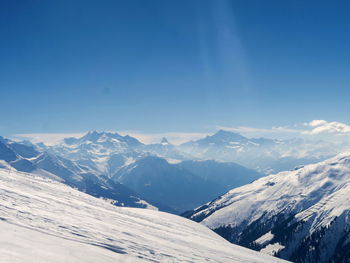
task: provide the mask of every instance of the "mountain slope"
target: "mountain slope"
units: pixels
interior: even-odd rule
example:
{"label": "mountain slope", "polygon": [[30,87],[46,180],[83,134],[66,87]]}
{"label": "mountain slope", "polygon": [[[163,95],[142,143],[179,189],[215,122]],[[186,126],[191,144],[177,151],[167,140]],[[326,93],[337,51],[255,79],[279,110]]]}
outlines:
{"label": "mountain slope", "polygon": [[230,244],[226,241],[205,227],[175,215],[144,209],[115,207],[105,201],[97,199],[57,182],[30,174],[15,172],[10,173],[6,170],[0,169],[0,249],[2,262],[140,262],[252,262],[282,262],[278,259]]}
{"label": "mountain slope", "polygon": [[346,262],[350,257],[349,247],[350,235],[350,204],[348,200],[350,193],[350,154],[344,154],[320,163],[297,168],[293,171],[284,172],[259,179],[251,184],[232,190],[215,200],[185,215],[209,227],[233,243],[238,244],[297,262],[319,263],[326,262]]}
{"label": "mountain slope", "polygon": [[254,171],[256,170],[249,169],[235,163],[229,162],[217,162],[213,160],[201,161],[194,161],[184,161],[175,165],[175,166],[189,171],[205,180],[214,182],[220,185],[227,191],[235,187],[238,187],[249,183],[265,175]]}
{"label": "mountain slope", "polygon": [[173,208],[179,212],[182,212],[198,206],[205,200],[209,200],[221,193],[225,192],[225,188],[215,183],[215,181],[208,181],[187,171],[169,163],[164,159],[153,156],[148,156],[124,167],[117,172],[113,178],[117,182],[121,183],[125,185],[144,196],[146,199],[154,201],[159,201]]}

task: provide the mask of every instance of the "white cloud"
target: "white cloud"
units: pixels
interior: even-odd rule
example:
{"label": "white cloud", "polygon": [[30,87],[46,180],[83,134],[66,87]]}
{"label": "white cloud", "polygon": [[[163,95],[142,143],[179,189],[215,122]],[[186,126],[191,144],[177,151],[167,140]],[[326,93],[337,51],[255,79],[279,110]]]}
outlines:
{"label": "white cloud", "polygon": [[323,125],[327,123],[327,121],[323,120],[314,120],[308,123],[306,123],[306,127],[307,126],[315,127]]}
{"label": "white cloud", "polygon": [[310,130],[303,133],[305,134],[315,135],[320,134],[324,134],[345,135],[350,135],[350,126],[346,124],[339,122],[334,121],[332,122],[328,122],[324,120],[314,120],[307,124],[311,127],[314,127]]}

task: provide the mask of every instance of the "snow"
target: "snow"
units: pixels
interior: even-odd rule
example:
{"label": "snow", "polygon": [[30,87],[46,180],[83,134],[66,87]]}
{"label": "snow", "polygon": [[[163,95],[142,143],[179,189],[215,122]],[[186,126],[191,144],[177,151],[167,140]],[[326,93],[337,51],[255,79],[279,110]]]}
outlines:
{"label": "snow", "polygon": [[85,194],[60,183],[37,175],[22,173],[0,169],[0,246],[1,262],[27,262],[138,262],[142,261],[169,262],[238,262],[242,263],[259,262],[284,262],[276,258],[230,244],[206,227],[181,217],[161,212],[144,209],[115,207],[108,202]]}
{"label": "snow", "polygon": [[165,158],[168,163],[173,164],[178,164],[182,162],[182,160],[167,158]]}
{"label": "snow", "polygon": [[63,182],[65,181],[61,178],[45,170],[41,169],[36,169],[31,173],[44,177],[49,178],[56,181]]}
{"label": "snow", "polygon": [[268,244],[274,237],[270,230],[269,232],[265,234],[256,240],[255,239],[255,243],[259,244],[265,247],[260,250],[260,252],[270,255],[274,255],[282,249],[285,247],[279,243],[269,244]]}
{"label": "snow", "polygon": [[255,239],[255,243],[257,243],[261,245],[263,245],[267,243],[268,242],[273,239],[274,235],[271,232],[270,230],[269,232],[265,234],[256,240]]}
{"label": "snow", "polygon": [[278,252],[284,248],[284,246],[279,243],[273,243],[275,244],[270,244],[268,245],[264,248],[259,251],[262,253],[264,253],[269,255],[273,255]]}
{"label": "snow", "polygon": [[247,142],[255,146],[261,146],[259,145],[261,144],[257,143],[251,141],[249,141]]}
{"label": "snow", "polygon": [[2,160],[0,160],[0,168],[4,168],[9,169],[7,170],[13,169],[6,161]]}
{"label": "snow", "polygon": [[123,166],[127,166],[131,164],[136,162],[136,159],[131,157],[127,157]]}
{"label": "snow", "polygon": [[68,239],[65,239],[27,228],[0,221],[1,234],[0,243],[1,262],[22,263],[20,262],[37,263],[39,258],[41,262],[59,263],[66,262],[75,263],[82,262],[82,258],[87,263],[101,262],[110,263],[117,262],[137,262],[133,260],[126,260],[123,256],[99,247],[80,242],[76,242]]}
{"label": "snow", "polygon": [[160,210],[156,207],[148,203],[148,202],[144,200],[140,200],[136,203],[142,204],[146,206],[146,207],[144,208],[158,211]]}

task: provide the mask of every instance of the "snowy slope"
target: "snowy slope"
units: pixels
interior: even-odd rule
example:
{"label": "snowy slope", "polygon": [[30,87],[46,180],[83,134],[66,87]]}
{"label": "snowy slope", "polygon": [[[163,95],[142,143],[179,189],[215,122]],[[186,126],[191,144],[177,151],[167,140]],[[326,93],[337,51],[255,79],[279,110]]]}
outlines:
{"label": "snowy slope", "polygon": [[350,258],[350,204],[349,200],[350,192],[350,154],[347,153],[317,164],[297,168],[293,171],[285,172],[263,178],[243,187],[234,189],[217,199],[187,214],[191,219],[198,221],[219,233],[229,241],[297,262],[341,262]]}
{"label": "snowy slope", "polygon": [[128,262],[150,261],[159,262],[281,262],[277,259],[229,243],[205,227],[183,218],[170,214],[144,209],[116,207],[103,200],[94,198],[55,181],[29,174],[8,171],[0,168],[0,246],[1,262]]}
{"label": "snowy slope", "polygon": [[104,262],[108,263],[117,262],[135,262],[135,261],[126,260],[123,256],[104,249],[97,246],[93,246],[81,242],[77,242],[41,232],[33,230],[32,229],[0,221],[1,234],[0,243],[1,262],[5,262],[18,263],[22,262],[31,263],[45,262],[56,263],[68,262],[73,263],[83,262],[87,263]]}

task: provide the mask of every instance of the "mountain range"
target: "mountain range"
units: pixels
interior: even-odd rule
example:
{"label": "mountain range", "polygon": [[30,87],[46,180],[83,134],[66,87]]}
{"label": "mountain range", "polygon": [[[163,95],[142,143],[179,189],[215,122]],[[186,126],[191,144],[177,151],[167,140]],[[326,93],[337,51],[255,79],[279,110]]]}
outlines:
{"label": "mountain range", "polygon": [[[80,138],[65,138],[63,142],[50,147],[40,144],[36,145],[45,149],[45,150],[70,159],[89,165],[96,170],[102,171],[110,176],[112,176],[115,169],[108,170],[110,165],[106,162],[113,154],[115,159],[120,158],[118,164],[126,164],[139,156],[152,155],[167,159],[170,163],[192,160],[200,161],[207,160],[213,160],[219,162],[233,162],[254,170],[264,174],[269,174],[292,169],[296,166],[319,162],[336,155],[337,154],[346,151],[347,147],[344,143],[339,143],[317,140],[319,141],[308,140],[300,138],[286,139],[248,138],[237,133],[223,130],[220,130],[214,134],[195,141],[191,141],[178,145],[171,144],[166,138],[163,138],[160,143],[144,144],[129,135],[123,136],[115,132],[106,132],[92,131],[88,133]],[[120,153],[124,156],[127,152],[127,157],[121,158]]]}
{"label": "mountain range", "polygon": [[14,142],[7,139],[7,145],[21,152],[23,156],[15,161],[11,161],[11,166],[27,172],[40,169],[62,179],[68,184],[93,195],[114,200],[116,205],[136,207],[149,207],[175,213],[180,213],[190,210],[223,194],[232,188],[238,187],[253,181],[272,171],[289,170],[302,164],[315,163],[337,153],[340,149],[338,145],[333,145],[323,142],[312,143],[301,139],[281,140],[275,140],[264,138],[248,138],[236,133],[220,130],[215,134],[196,141],[192,141],[179,145],[173,145],[164,137],[160,143],[145,144],[130,136],[123,136],[115,132],[92,131],[79,138],[66,138],[59,144],[48,146],[42,143],[33,145],[28,142]]}
{"label": "mountain range", "polygon": [[[222,194],[231,188],[227,186],[236,187],[260,178],[263,174],[236,164],[228,162],[210,161],[200,161],[193,157],[180,151],[178,147],[172,144],[164,137],[160,143],[146,145],[129,136],[122,136],[114,132],[104,132],[92,131],[79,138],[67,138],[60,144],[52,146],[39,145],[41,150],[49,152],[54,155],[72,160],[80,165],[86,166],[103,177],[116,183],[121,184],[131,189],[144,199],[154,203],[161,203],[179,213],[189,210]],[[206,175],[203,174],[203,169],[207,171]],[[223,171],[218,172],[219,166]]]}

